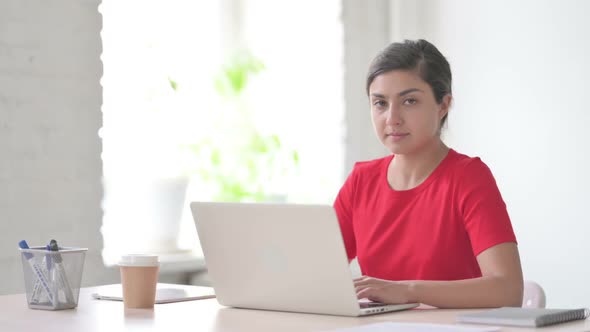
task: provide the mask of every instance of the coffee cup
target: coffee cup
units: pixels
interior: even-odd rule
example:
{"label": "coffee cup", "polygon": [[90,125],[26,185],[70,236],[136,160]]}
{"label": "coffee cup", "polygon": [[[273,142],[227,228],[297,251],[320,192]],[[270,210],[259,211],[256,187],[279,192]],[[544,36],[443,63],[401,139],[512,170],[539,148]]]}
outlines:
{"label": "coffee cup", "polygon": [[119,263],[124,305],[128,308],[153,308],[155,302],[156,288],[158,278],[159,266],[158,255],[135,254],[123,255]]}

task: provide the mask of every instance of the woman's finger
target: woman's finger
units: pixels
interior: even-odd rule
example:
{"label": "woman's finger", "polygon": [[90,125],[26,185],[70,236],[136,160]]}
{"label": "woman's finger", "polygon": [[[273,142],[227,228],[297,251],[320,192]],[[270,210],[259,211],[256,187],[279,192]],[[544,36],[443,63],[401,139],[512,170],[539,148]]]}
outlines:
{"label": "woman's finger", "polygon": [[380,291],[374,288],[366,288],[357,293],[357,299],[363,299],[365,298],[371,301],[375,302],[386,303],[384,298]]}
{"label": "woman's finger", "polygon": [[360,290],[357,290],[357,298],[360,299],[367,298],[372,295],[372,289],[368,287]]}
{"label": "woman's finger", "polygon": [[357,295],[357,299],[363,299],[365,298],[371,301],[375,302],[386,303],[385,299],[379,290],[374,288],[366,288],[356,293],[358,294]]}
{"label": "woman's finger", "polygon": [[372,283],[374,280],[373,278],[367,277],[363,277],[365,278],[361,278],[354,280],[354,285],[364,285]]}
{"label": "woman's finger", "polygon": [[369,282],[362,280],[358,281],[356,281],[353,283],[355,287],[358,286],[360,286],[368,284]]}
{"label": "woman's finger", "polygon": [[368,288],[372,286],[370,285],[367,284],[363,285],[355,285],[355,290],[357,293],[362,290]]}

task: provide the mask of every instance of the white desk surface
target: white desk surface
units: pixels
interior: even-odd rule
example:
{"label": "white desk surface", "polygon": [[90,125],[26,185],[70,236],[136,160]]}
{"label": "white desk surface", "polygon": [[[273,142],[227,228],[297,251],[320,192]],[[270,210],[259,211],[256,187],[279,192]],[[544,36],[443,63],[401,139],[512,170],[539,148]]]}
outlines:
{"label": "white desk surface", "polygon": [[[119,331],[222,331],[226,332],[237,331],[322,331],[388,321],[448,324],[455,324],[455,315],[467,310],[418,309],[358,318],[321,315],[227,308],[219,305],[215,299],[191,301],[156,305],[154,309],[125,309],[122,302],[95,300],[90,297],[95,288],[84,288],[80,290],[79,304],[76,309],[57,311],[32,310],[27,307],[25,295],[21,294],[0,296],[0,331],[41,331],[45,332],[92,331],[114,332]],[[590,320],[576,321],[538,329],[502,327],[501,331],[540,331],[544,332],[561,331],[590,331]]]}

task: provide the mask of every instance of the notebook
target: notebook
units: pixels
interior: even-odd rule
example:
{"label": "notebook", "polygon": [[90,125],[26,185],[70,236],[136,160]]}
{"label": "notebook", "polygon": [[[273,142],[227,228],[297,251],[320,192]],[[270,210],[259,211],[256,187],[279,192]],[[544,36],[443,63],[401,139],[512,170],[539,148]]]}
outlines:
{"label": "notebook", "polygon": [[[156,293],[155,303],[157,304],[206,299],[215,298],[215,294],[213,288],[209,287],[195,286],[164,284],[158,283]],[[121,284],[114,284],[99,287],[96,292],[92,294],[92,298],[100,300],[105,300],[122,301],[122,291]]]}
{"label": "notebook", "polygon": [[523,327],[538,327],[576,320],[584,319],[588,317],[590,310],[585,308],[577,309],[540,309],[526,308],[505,307],[479,312],[464,314],[457,316],[458,321],[464,323],[476,323],[498,325],[507,325]]}
{"label": "notebook", "polygon": [[414,332],[495,332],[500,331],[500,327],[484,327],[462,326],[446,324],[415,323],[398,322],[383,322],[348,328],[344,328],[327,331],[325,332],[389,332],[393,331]]}

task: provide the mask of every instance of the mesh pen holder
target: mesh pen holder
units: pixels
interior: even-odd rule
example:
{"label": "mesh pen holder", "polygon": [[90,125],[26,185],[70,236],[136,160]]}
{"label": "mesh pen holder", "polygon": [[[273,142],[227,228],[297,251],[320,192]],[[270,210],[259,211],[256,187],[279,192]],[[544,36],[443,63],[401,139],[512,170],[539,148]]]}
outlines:
{"label": "mesh pen holder", "polygon": [[20,249],[22,260],[27,302],[30,309],[54,310],[71,309],[77,306],[83,268],[87,248],[80,248],[62,247],[57,251],[47,251],[45,247],[33,247],[29,249]]}

